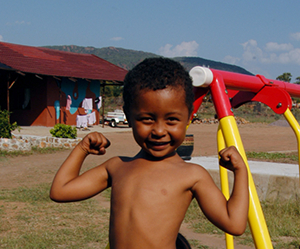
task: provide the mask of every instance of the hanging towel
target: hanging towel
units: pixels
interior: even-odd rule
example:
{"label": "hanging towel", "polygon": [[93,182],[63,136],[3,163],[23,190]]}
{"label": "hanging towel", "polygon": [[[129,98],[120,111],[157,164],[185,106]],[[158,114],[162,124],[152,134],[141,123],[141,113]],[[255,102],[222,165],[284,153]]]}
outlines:
{"label": "hanging towel", "polygon": [[88,116],[86,115],[77,115],[76,120],[76,127],[79,128],[87,128],[88,124]]}
{"label": "hanging towel", "polygon": [[72,103],[72,100],[70,95],[67,96],[66,110],[70,110],[70,107]]}
{"label": "hanging towel", "polygon": [[93,109],[93,103],[92,98],[85,98],[82,103],[82,109],[83,107],[86,111],[87,113],[88,111]]}
{"label": "hanging towel", "polygon": [[87,114],[88,119],[87,117],[88,121],[88,125],[93,125],[96,121],[96,117],[95,112],[91,112],[93,113]]}

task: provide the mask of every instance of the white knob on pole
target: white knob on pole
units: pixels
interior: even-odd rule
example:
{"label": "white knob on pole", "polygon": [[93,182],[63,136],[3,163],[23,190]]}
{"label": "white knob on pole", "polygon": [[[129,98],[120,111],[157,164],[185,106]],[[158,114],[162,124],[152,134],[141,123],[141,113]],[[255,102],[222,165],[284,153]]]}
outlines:
{"label": "white knob on pole", "polygon": [[192,68],[189,73],[191,77],[193,82],[193,86],[198,87],[203,86],[201,87],[206,87],[210,85],[210,84],[213,80],[213,75],[212,71],[208,68],[203,67],[199,66],[196,66]]}

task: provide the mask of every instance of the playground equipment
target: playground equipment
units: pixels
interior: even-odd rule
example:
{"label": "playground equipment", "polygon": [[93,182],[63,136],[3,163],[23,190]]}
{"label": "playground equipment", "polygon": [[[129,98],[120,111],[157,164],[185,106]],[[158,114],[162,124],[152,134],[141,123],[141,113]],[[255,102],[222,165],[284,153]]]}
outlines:
{"label": "playground equipment", "polygon": [[[249,208],[248,221],[256,249],[268,249],[273,248],[260,203],[247,160],[246,155],[232,110],[232,108],[236,108],[245,103],[255,101],[263,103],[271,108],[276,114],[283,114],[293,130],[297,138],[298,148],[298,155],[300,161],[300,126],[290,110],[292,107],[292,101],[291,97],[300,97],[300,85],[293,84],[280,81],[267,79],[261,75],[251,76],[197,66],[190,70],[190,74],[192,78],[195,92],[194,113],[198,110],[206,94],[210,91],[215,108],[219,121],[219,126],[217,134],[218,150],[219,151],[228,146],[235,146],[242,156],[247,166],[249,181]],[[229,197],[228,177],[226,168],[220,167],[221,188],[223,193],[228,200]],[[226,234],[226,245],[228,249],[234,249],[233,236]]]}

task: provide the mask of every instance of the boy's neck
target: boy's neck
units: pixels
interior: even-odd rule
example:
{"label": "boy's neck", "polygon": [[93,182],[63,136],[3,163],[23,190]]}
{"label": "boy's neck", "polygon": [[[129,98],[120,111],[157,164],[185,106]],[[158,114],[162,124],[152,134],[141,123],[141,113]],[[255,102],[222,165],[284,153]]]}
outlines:
{"label": "boy's neck", "polygon": [[133,158],[137,159],[140,158],[145,159],[151,161],[159,161],[172,158],[173,157],[177,155],[176,151],[174,151],[167,155],[162,157],[155,157],[148,153],[142,149],[141,149],[139,153]]}

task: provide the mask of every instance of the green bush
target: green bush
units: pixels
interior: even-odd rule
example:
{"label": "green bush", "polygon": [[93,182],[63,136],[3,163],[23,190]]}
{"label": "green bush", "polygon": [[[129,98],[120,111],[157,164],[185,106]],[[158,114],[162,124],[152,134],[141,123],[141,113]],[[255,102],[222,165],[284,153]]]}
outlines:
{"label": "green bush", "polygon": [[0,108],[0,138],[12,138],[11,132],[15,130],[15,129],[19,129],[19,127],[15,121],[13,124],[10,124],[10,118],[9,120],[10,112],[6,110],[1,110]]}
{"label": "green bush", "polygon": [[53,137],[62,138],[66,138],[75,139],[77,136],[77,132],[76,127],[73,127],[69,125],[61,124],[56,124],[50,131]]}

